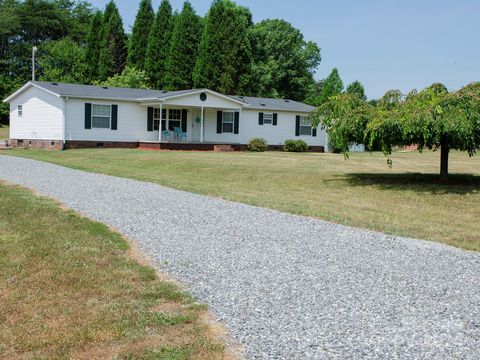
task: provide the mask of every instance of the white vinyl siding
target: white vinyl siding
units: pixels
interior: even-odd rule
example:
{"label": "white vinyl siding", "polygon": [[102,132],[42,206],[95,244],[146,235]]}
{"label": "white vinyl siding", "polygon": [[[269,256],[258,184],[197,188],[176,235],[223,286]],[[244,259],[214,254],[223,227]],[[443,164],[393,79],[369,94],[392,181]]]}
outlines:
{"label": "white vinyl siding", "polygon": [[49,140],[62,140],[62,121],[63,99],[49,93],[45,91],[32,86],[11,100],[10,107],[10,139]]}
{"label": "white vinyl siding", "polygon": [[92,104],[92,128],[105,129],[110,129],[111,125],[111,105]]}
{"label": "white vinyl siding", "polygon": [[234,131],[234,112],[228,111],[224,111],[222,115],[222,132],[225,133],[233,133]]}

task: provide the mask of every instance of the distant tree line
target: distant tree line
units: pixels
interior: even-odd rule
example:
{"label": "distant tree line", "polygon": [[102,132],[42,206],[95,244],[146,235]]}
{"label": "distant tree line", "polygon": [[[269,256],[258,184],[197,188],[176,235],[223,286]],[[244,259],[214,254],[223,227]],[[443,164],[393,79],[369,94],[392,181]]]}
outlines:
{"label": "distant tree line", "polygon": [[[123,22],[115,2],[111,0],[101,12],[85,1],[65,0],[1,0],[0,5],[0,96],[4,97],[31,78],[31,50],[34,45],[39,48],[36,68],[38,80],[92,84],[110,84],[114,86],[139,87],[171,90],[204,87],[227,94],[288,98],[303,101],[308,98],[314,98],[319,86],[313,76],[321,61],[320,50],[316,43],[306,41],[300,31],[284,20],[274,19],[253,23],[251,11],[228,0],[214,0],[205,17],[198,16],[189,1],[185,1],[180,12],[174,11],[169,0],[162,0],[156,14],[150,0],[141,0],[131,34],[126,34]],[[0,117],[8,117],[8,105],[3,103],[0,107]],[[333,84],[333,92],[339,84]]]}

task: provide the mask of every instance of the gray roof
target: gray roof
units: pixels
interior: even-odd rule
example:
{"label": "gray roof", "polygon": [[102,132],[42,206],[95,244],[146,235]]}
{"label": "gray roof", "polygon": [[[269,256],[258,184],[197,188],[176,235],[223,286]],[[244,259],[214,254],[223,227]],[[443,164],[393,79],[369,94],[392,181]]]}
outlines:
{"label": "gray roof", "polygon": [[[148,99],[156,99],[198,91],[199,89],[172,91],[151,90],[94,86],[90,85],[72,84],[36,81],[32,83],[45,89],[61,96],[82,97],[88,98],[109,99],[132,101],[138,101]],[[285,99],[280,99],[236,96],[227,96],[233,99],[244,103],[248,108],[269,110],[286,111],[309,112],[315,109],[313,107],[296,101]]]}
{"label": "gray roof", "polygon": [[231,97],[242,101],[248,104],[250,108],[257,109],[273,110],[284,111],[288,111],[309,112],[313,111],[315,108],[306,104],[299,102],[287,99],[265,98],[254,97],[240,96],[231,96]]}

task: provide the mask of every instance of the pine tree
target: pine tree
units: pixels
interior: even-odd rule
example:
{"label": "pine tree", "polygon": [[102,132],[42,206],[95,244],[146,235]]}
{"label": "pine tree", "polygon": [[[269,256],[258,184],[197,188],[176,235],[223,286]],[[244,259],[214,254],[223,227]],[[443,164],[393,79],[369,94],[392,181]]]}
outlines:
{"label": "pine tree", "polygon": [[136,68],[142,71],[145,67],[145,60],[149,35],[155,16],[151,3],[151,0],[142,0],[139,6],[139,9],[132,30],[132,34],[130,39],[130,43],[128,57],[128,66]]}
{"label": "pine tree", "polygon": [[199,53],[194,72],[194,87],[205,87],[223,93],[243,93],[245,84],[250,73],[252,53],[248,36],[248,30],[252,25],[252,18],[248,9],[240,7],[229,0],[214,0],[207,16],[199,48]]}
{"label": "pine tree", "polygon": [[165,78],[166,88],[171,90],[188,89],[193,87],[193,73],[195,66],[198,53],[198,49],[202,30],[202,25],[200,17],[196,14],[190,3],[186,1],[183,6],[182,12],[178,15],[172,37],[172,41],[169,56],[167,63],[167,69]]}
{"label": "pine tree", "polygon": [[338,69],[334,68],[330,74],[325,80],[323,85],[322,92],[318,100],[317,107],[324,103],[332,96],[342,93],[344,86],[339,74]]}
{"label": "pine tree", "polygon": [[105,80],[109,77],[122,72],[126,64],[127,52],[127,45],[126,47],[127,38],[124,31],[122,19],[121,18],[118,9],[113,0],[111,0],[107,5],[103,16],[101,33],[102,31],[102,38],[100,50],[99,65],[99,80]]}
{"label": "pine tree", "polygon": [[98,71],[100,51],[101,42],[102,38],[102,34],[100,30],[102,26],[102,12],[96,12],[91,21],[89,32],[87,36],[87,44],[85,57],[87,69],[87,78],[90,83],[98,78]]}
{"label": "pine tree", "polygon": [[150,32],[148,39],[148,44],[146,53],[145,68],[147,74],[150,79],[151,87],[158,89],[163,89],[165,85],[164,81],[166,65],[169,54],[174,23],[174,18],[172,14],[172,9],[169,0],[162,0]]}

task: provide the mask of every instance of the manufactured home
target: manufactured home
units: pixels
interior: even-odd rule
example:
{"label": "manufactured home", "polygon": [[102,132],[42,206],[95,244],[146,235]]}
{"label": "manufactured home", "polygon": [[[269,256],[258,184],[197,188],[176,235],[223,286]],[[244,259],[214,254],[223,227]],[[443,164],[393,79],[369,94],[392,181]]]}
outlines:
{"label": "manufactured home", "polygon": [[271,149],[280,149],[287,139],[302,139],[308,144],[311,151],[323,152],[326,147],[326,135],[324,130],[313,128],[308,115],[314,107],[291,100],[224,95],[207,89],[168,91],[133,89],[31,81],[4,100],[10,104],[10,145],[15,146],[24,146],[53,149],[63,149],[85,147],[134,147],[173,150],[212,150],[219,149],[244,150],[250,139],[260,137],[266,139]]}

